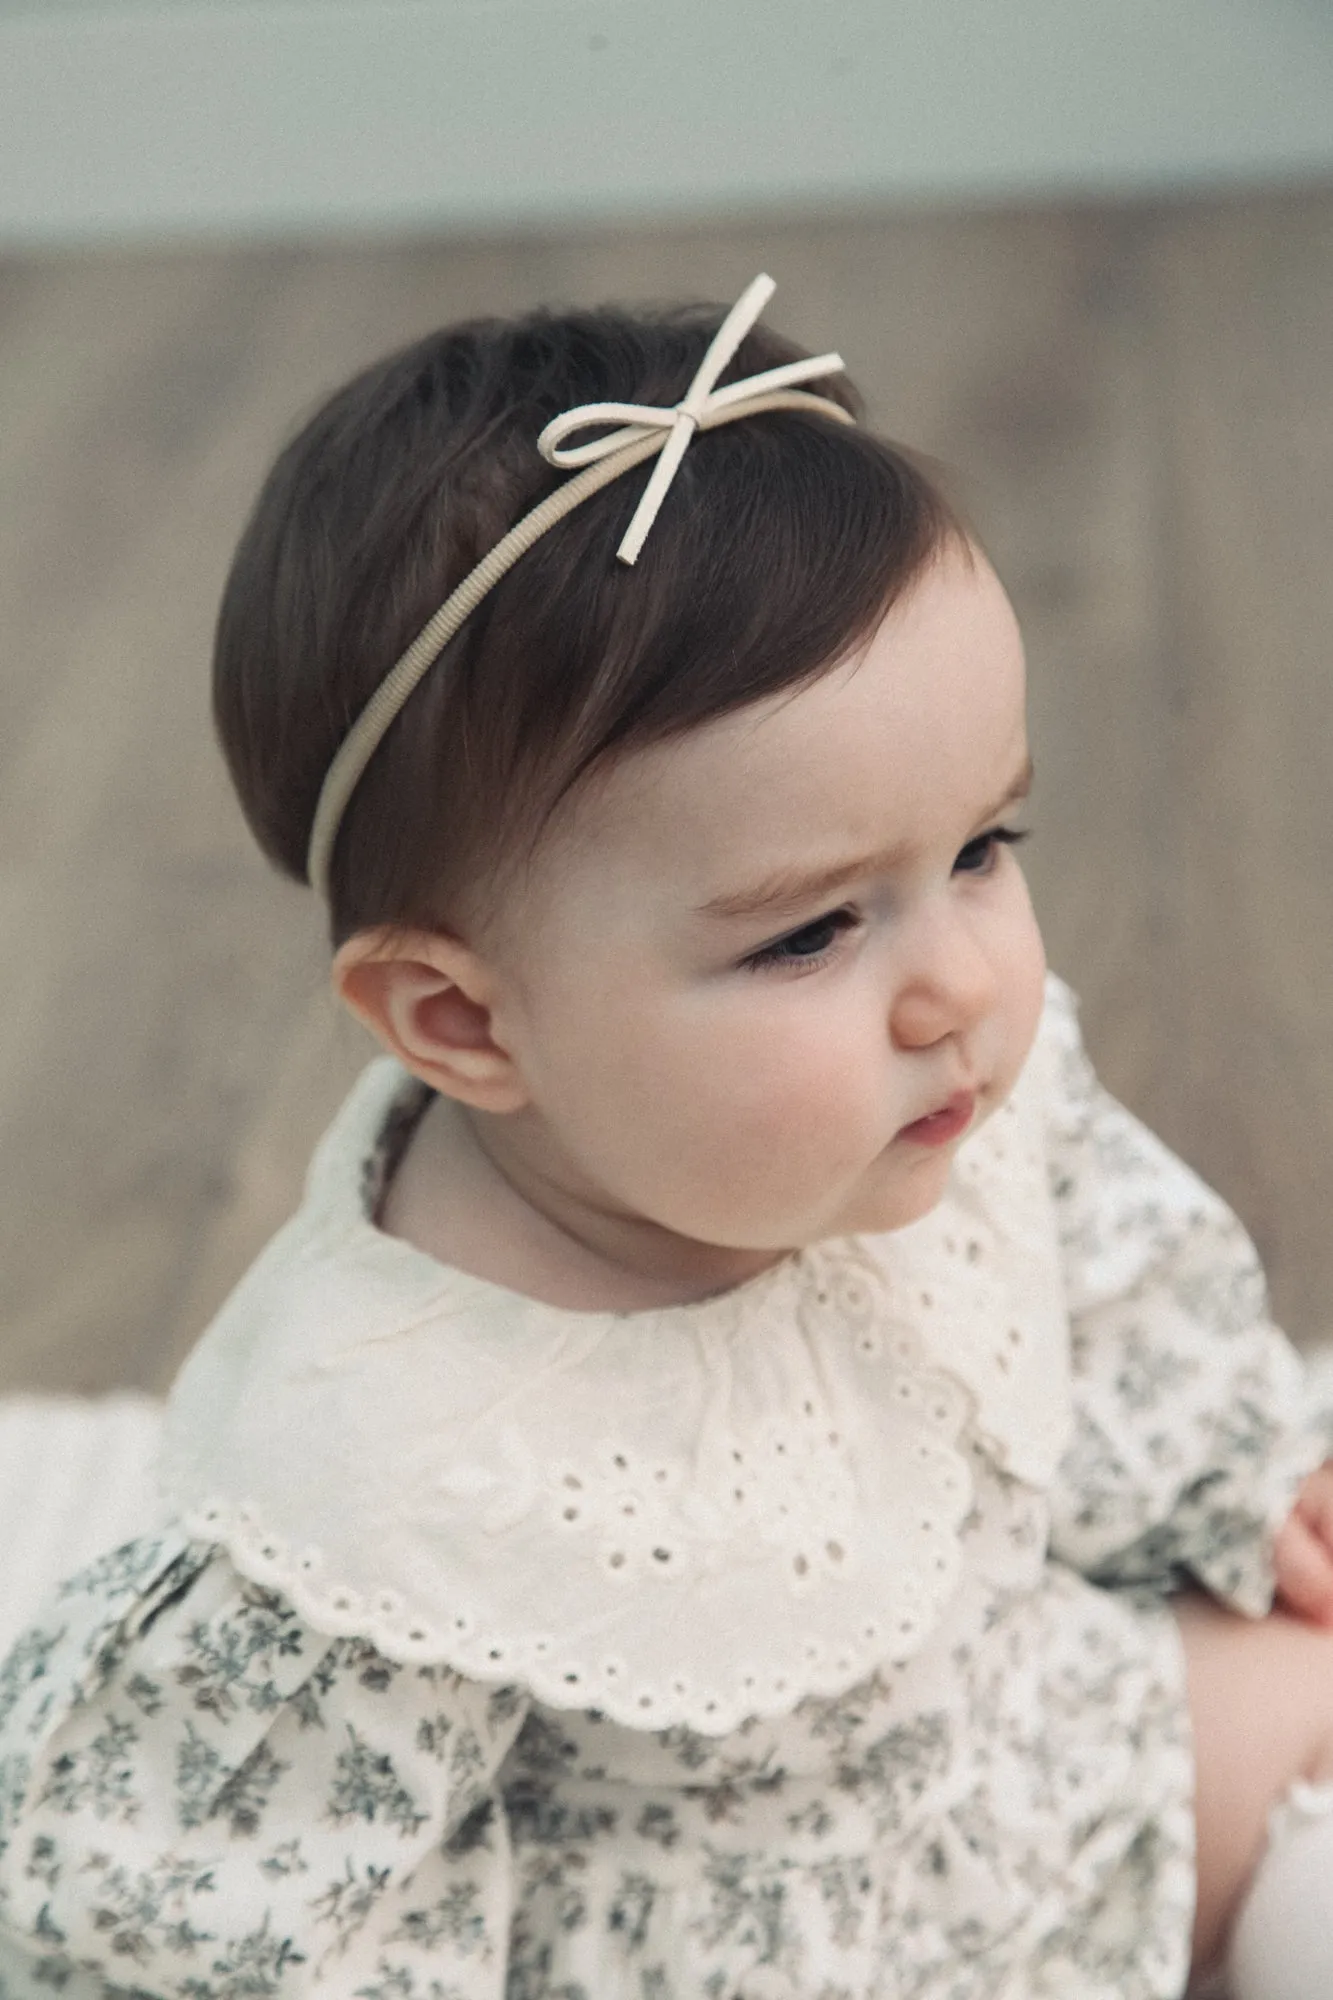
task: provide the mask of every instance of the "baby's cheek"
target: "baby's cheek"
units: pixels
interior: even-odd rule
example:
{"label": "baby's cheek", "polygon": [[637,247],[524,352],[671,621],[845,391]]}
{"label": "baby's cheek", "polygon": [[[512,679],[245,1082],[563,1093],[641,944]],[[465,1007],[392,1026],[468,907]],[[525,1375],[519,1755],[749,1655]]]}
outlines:
{"label": "baby's cheek", "polygon": [[844,1114],[847,1102],[865,1101],[867,1080],[865,1062],[854,1057],[835,1017],[819,1023],[809,1022],[792,1010],[792,1019],[756,1020],[752,1026],[728,1023],[728,1029],[707,1052],[704,1063],[716,1096],[726,1101],[733,1117],[754,1134],[781,1130],[794,1121],[806,1126],[826,1123]]}
{"label": "baby's cheek", "polygon": [[807,995],[756,993],[741,1007],[731,995],[723,1005],[657,1013],[627,1006],[618,1020],[607,1016],[587,1044],[597,1063],[603,1144],[661,1191],[732,1203],[754,1216],[791,1213],[858,1172],[888,1140],[881,1048],[879,1065],[827,999],[818,1008]]}
{"label": "baby's cheek", "polygon": [[770,1202],[784,1207],[793,1200],[822,1200],[829,1187],[860,1171],[889,1138],[876,1099],[876,1078],[829,1060],[827,1052],[791,1051],[787,1060],[741,1063],[715,1071],[707,1117],[709,1145],[717,1159],[730,1162],[756,1192],[767,1189]]}
{"label": "baby's cheek", "polygon": [[1023,878],[1016,869],[1003,960],[1005,987],[1015,1077],[1033,1042],[1044,1007],[1046,967],[1044,944]]}

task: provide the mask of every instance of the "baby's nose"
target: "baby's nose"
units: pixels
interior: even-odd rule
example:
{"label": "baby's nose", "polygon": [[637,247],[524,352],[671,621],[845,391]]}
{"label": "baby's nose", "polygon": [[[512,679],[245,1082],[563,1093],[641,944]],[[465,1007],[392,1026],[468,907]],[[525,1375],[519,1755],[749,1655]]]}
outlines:
{"label": "baby's nose", "polygon": [[907,1047],[926,1047],[949,1036],[969,1032],[992,1011],[998,999],[998,981],[991,961],[962,924],[953,924],[916,961],[895,992],[891,1012],[891,1031],[896,1042]]}

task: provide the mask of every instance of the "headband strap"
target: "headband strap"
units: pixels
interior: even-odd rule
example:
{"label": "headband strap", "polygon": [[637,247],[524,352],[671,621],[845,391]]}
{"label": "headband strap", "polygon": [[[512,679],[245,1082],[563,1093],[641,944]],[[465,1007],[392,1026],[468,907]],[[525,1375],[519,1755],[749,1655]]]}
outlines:
{"label": "headband strap", "polygon": [[[556,417],[541,433],[537,447],[549,464],[583,468],[523,517],[458,585],[375,690],[337,752],[324,779],[314,815],[307,857],[308,880],[328,900],[329,870],[340,822],[357,784],[388,729],[433,662],[485,596],[538,539],[585,500],[650,457],[658,460],[616,554],[621,563],[633,565],[693,435],[772,410],[809,410],[847,424],[855,421],[841,405],[793,385],[844,371],[841,357],[831,353],[771,369],[720,390],[713,387],[776,288],[764,274],[753,281],[718,328],[684,397],[672,408],[610,403],[584,405]],[[579,445],[563,443],[578,431],[610,423],[621,427]]]}

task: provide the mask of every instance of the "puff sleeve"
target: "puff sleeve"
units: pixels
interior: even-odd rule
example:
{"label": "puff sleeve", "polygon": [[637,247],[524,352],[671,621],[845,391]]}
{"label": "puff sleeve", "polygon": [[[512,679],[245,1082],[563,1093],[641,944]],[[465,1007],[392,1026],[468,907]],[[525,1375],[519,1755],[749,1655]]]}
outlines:
{"label": "puff sleeve", "polygon": [[1264,1277],[1253,1244],[1227,1205],[1100,1085],[1083,1049],[1073,995],[1053,980],[1048,1011],[1056,1081],[1048,1130],[1048,1155],[1070,1325],[1074,1431],[1054,1491],[1052,1553],[1099,1583],[1177,1587],[1193,1578],[1238,1610],[1261,1616],[1272,1602],[1272,1536],[1287,1516],[1301,1481],[1326,1456],[1326,1429],[1312,1409],[1300,1359],[1269,1318]]}
{"label": "puff sleeve", "polygon": [[21,1638],[0,1670],[0,1934],[7,1991],[24,1992],[9,1966],[40,1956],[31,1987],[102,1994],[107,1985],[174,2000],[258,2000],[317,1992],[385,2000],[501,2000],[511,1892],[506,1822],[496,1783],[498,1769],[524,1720],[525,1699],[515,1688],[482,1686],[443,1667],[393,1664],[364,1641],[317,1634],[278,1595],[242,1579],[219,1550],[172,1535],[128,1545],[69,1580],[44,1621]]}

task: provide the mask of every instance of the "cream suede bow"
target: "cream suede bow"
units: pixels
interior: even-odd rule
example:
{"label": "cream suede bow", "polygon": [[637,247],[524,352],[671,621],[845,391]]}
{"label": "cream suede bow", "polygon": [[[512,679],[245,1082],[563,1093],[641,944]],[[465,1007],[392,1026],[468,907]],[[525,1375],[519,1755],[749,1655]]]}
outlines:
{"label": "cream suede bow", "polygon": [[[772,278],[762,273],[754,279],[720,325],[684,397],[671,408],[615,403],[597,403],[577,407],[552,420],[538,437],[538,449],[549,463],[564,468],[582,467],[606,460],[628,447],[665,432],[657,463],[616,553],[620,562],[633,566],[695,432],[762,410],[789,406],[785,399],[773,401],[774,392],[843,371],[845,363],[836,352],[807,358],[762,372],[719,390],[713,387],[777,288]],[[564,440],[584,429],[609,424],[622,426],[581,445],[565,446]],[[848,412],[823,398],[802,398],[845,421]]]}

